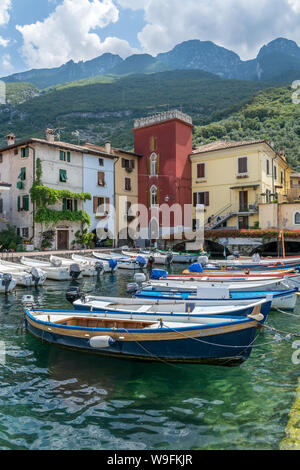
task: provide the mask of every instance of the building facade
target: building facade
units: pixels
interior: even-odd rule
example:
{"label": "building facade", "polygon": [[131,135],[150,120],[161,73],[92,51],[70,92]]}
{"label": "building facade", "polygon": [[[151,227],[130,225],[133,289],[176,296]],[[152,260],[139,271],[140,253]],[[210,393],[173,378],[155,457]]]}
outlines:
{"label": "building facade", "polygon": [[266,140],[256,141],[232,142],[220,141],[201,146],[193,151],[190,158],[192,165],[192,182],[193,204],[195,212],[197,204],[205,204],[205,226],[209,229],[224,227],[239,229],[246,229],[259,226],[259,204],[272,202],[277,200],[279,196],[286,193],[290,187],[290,175],[292,171],[286,160],[284,153],[277,153]]}
{"label": "building facade", "polygon": [[[134,124],[134,151],[142,156],[139,160],[138,172],[139,182],[139,203],[144,205],[147,209],[147,218],[142,225],[140,235],[142,240],[155,240],[162,237],[167,240],[177,235],[181,236],[185,225],[184,218],[185,205],[189,205],[191,201],[191,168],[189,156],[192,151],[192,136],[193,128],[192,119],[178,110],[174,110],[156,115],[151,117],[137,120]],[[181,211],[177,211],[176,216],[171,209],[173,205],[178,205]],[[161,209],[163,205],[166,209],[166,218],[164,221]]]}

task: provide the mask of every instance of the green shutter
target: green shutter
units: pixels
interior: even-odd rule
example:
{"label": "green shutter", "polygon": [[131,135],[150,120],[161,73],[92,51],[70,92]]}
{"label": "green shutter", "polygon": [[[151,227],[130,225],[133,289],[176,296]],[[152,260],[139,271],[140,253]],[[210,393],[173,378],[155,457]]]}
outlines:
{"label": "green shutter", "polygon": [[67,210],[67,199],[65,198],[63,198],[63,211]]}
{"label": "green shutter", "polygon": [[29,147],[26,147],[25,150],[25,157],[29,157]]}
{"label": "green shutter", "polygon": [[65,160],[65,152],[61,150],[60,151],[60,160],[63,161]]}
{"label": "green shutter", "polygon": [[20,190],[24,189],[24,183],[20,181],[18,182],[17,183],[17,188]]}
{"label": "green shutter", "polygon": [[71,156],[70,152],[67,152],[67,162],[70,162],[71,160]]}
{"label": "green shutter", "polygon": [[60,170],[59,177],[60,182],[66,182],[67,180],[67,174],[66,170]]}
{"label": "green shutter", "polygon": [[75,198],[74,203],[74,211],[77,212],[78,210],[78,202]]}
{"label": "green shutter", "polygon": [[19,176],[19,180],[20,178],[22,181],[26,180],[26,168],[21,168],[21,172]]}
{"label": "green shutter", "polygon": [[21,208],[21,198],[22,197],[18,196],[18,212],[20,212]]}
{"label": "green shutter", "polygon": [[29,211],[29,196],[27,195],[23,197],[23,210],[25,211]]}

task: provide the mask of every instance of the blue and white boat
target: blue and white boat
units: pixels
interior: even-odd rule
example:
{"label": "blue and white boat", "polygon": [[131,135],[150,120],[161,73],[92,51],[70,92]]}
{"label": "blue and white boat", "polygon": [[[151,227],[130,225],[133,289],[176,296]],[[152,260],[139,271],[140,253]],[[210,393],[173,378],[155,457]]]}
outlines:
{"label": "blue and white boat", "polygon": [[173,292],[165,292],[141,290],[136,292],[135,296],[139,299],[147,300],[145,299],[172,301],[183,301],[195,303],[196,305],[207,306],[246,305],[267,298],[268,296],[272,296],[272,307],[288,310],[294,310],[296,305],[298,288],[291,289],[283,291],[237,291],[219,288],[210,288],[205,289],[198,289],[197,293],[175,291]]}
{"label": "blue and white boat", "polygon": [[25,324],[26,330],[41,341],[58,346],[89,353],[119,358],[161,362],[173,362],[213,364],[230,366],[242,364],[250,355],[259,323],[263,317],[256,307],[248,317],[208,316],[198,317],[197,322],[184,323],[180,322],[168,322],[160,318],[153,320],[138,320],[134,318],[109,318],[88,312],[61,311],[47,310],[35,310],[25,307]]}
{"label": "blue and white boat", "polygon": [[127,256],[115,254],[109,254],[103,253],[93,252],[93,256],[100,261],[112,262],[117,263],[118,269],[122,269],[138,271],[138,270],[145,269],[147,265],[147,259],[140,255],[135,258],[131,258]]}

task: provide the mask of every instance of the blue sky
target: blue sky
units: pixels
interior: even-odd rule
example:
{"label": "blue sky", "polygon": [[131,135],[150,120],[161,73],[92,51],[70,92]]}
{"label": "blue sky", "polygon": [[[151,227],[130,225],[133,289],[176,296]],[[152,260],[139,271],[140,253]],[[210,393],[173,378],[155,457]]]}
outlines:
{"label": "blue sky", "polygon": [[53,67],[58,66],[71,59],[75,61],[87,60],[107,52],[119,54],[124,58],[134,53],[149,53],[153,55],[172,49],[176,44],[189,39],[209,40],[235,51],[245,60],[255,57],[260,47],[277,37],[286,37],[300,43],[300,0],[222,0],[0,0],[0,77],[32,68]]}

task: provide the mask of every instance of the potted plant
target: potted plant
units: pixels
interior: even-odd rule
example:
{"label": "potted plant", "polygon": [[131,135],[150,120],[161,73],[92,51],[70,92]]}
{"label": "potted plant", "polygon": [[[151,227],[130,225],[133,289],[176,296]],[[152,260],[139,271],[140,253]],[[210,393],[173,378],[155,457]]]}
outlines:
{"label": "potted plant", "polygon": [[49,230],[44,232],[41,234],[42,239],[41,244],[41,248],[46,251],[52,248],[55,236],[55,231],[53,230]]}

